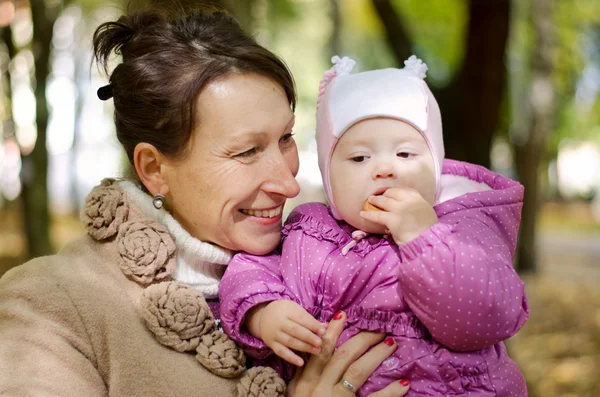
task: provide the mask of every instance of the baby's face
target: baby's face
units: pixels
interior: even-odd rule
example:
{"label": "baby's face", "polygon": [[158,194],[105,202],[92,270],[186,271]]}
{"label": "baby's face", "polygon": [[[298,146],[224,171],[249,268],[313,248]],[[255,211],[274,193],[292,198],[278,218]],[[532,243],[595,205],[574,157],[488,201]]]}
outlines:
{"label": "baby's face", "polygon": [[330,181],[333,199],[340,214],[345,221],[356,228],[371,233],[384,233],[384,227],[364,220],[359,214],[363,207],[364,202],[369,196],[382,194],[387,188],[398,187],[406,187],[416,189],[426,201],[434,204],[436,184],[434,162],[431,152],[422,134],[410,125],[399,120],[388,118],[374,118],[357,122],[345,132],[337,143],[333,153],[330,165]]}

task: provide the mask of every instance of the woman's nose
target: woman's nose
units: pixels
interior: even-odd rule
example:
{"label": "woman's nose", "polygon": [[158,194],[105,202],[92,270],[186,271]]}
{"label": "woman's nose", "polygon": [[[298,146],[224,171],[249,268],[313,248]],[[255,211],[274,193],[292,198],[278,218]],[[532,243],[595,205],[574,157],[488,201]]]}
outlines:
{"label": "woman's nose", "polygon": [[265,188],[268,192],[276,193],[288,198],[296,197],[300,191],[300,186],[295,177],[298,170],[298,158],[292,159],[286,159],[283,155],[277,159],[273,160],[272,166],[264,170],[267,175],[267,181]]}

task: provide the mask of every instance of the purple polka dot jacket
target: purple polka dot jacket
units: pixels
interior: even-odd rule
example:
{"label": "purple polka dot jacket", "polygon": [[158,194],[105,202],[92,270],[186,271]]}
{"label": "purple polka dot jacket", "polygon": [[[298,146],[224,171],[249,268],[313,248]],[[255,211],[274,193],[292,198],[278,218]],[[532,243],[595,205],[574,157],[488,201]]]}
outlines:
{"label": "purple polka dot jacket", "polygon": [[488,185],[487,190],[462,194],[434,206],[440,222],[407,244],[397,246],[391,239],[372,235],[361,240],[344,256],[340,251],[351,239],[352,227],[344,222],[335,220],[326,205],[319,203],[302,204],[290,214],[284,225],[281,245],[277,252],[266,256],[239,254],[230,262],[220,285],[222,323],[226,332],[262,364],[268,363],[289,379],[295,368],[281,360],[260,340],[249,334],[243,326],[245,314],[255,305],[279,299],[294,300],[319,320],[327,323],[338,310],[345,310],[348,316],[345,331],[339,339],[338,346],[362,330],[383,332],[394,337],[398,345],[396,352],[384,361],[358,392],[358,396],[366,396],[399,379],[408,378],[412,386],[407,396],[527,396],[524,376],[507,354],[503,341],[515,334],[526,323],[529,313],[524,284],[511,266],[516,247],[524,189],[521,184],[476,165],[446,159],[442,173]]}

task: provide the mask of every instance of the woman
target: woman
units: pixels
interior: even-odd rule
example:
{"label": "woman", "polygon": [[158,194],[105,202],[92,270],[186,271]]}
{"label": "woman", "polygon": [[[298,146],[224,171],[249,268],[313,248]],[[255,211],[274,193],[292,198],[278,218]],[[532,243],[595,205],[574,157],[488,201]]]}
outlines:
{"label": "woman", "polygon": [[[226,264],[235,250],[264,255],[274,249],[280,240],[281,212],[286,199],[297,195],[298,154],[292,135],[295,100],[294,84],[288,69],[279,59],[243,33],[237,23],[225,13],[208,11],[172,18],[148,9],[99,26],[94,37],[95,58],[105,67],[113,50],[124,57],[110,75],[110,84],[97,92],[101,99],[114,98],[117,135],[135,171],[137,182],[105,180],[88,195],[82,217],[88,235],[67,245],[59,254],[34,260],[7,273],[0,281],[0,394],[15,395],[105,396],[162,395],[281,395],[284,387],[274,373],[257,367],[245,372],[245,359],[240,349],[219,330],[213,318],[218,316],[217,287]],[[333,354],[333,347],[343,327],[344,316],[330,323],[319,355],[312,357],[290,386],[287,394],[302,396],[351,395],[396,347],[380,343],[384,336],[363,332]],[[376,395],[380,396],[404,395],[409,388],[395,383]]]}

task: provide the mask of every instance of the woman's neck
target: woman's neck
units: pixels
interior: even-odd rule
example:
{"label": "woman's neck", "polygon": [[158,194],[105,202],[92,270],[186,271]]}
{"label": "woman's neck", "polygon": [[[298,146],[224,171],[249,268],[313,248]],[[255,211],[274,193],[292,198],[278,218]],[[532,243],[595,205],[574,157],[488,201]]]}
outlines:
{"label": "woman's neck", "polygon": [[203,242],[190,235],[172,215],[164,209],[155,209],[152,203],[152,197],[145,193],[134,183],[130,181],[120,181],[119,185],[127,195],[130,201],[139,208],[147,216],[165,226],[175,241],[177,248],[177,266],[173,275],[174,279],[190,285],[202,293],[207,298],[216,298],[218,294],[218,284],[232,255],[230,251],[209,243]]}

